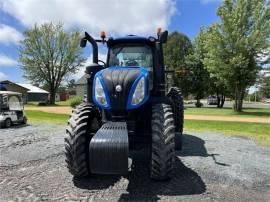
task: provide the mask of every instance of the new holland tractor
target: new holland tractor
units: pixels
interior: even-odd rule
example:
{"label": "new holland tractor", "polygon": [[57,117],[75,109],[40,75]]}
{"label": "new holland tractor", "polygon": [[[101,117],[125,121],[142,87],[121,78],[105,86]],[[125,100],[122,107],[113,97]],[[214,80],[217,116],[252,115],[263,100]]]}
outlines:
{"label": "new holland tractor", "polygon": [[[105,33],[102,31],[100,39],[95,39],[86,32],[84,37],[81,40],[80,46],[85,47],[88,41],[92,46],[92,50],[93,64],[86,67],[87,83],[87,101],[77,107],[72,113],[66,130],[67,136],[65,139],[65,151],[67,166],[71,174],[77,177],[84,177],[93,174],[126,174],[131,166],[132,162],[130,155],[131,151],[145,146],[151,149],[151,156],[149,160],[150,168],[150,176],[152,179],[161,180],[169,179],[173,176],[175,164],[175,150],[182,148],[183,112],[183,103],[181,94],[178,88],[172,87],[166,93],[166,71],[164,66],[163,51],[163,44],[167,42],[168,31],[163,32],[159,28],[156,37],[141,37],[133,35],[117,38],[106,38]],[[102,63],[98,58],[98,47],[97,42],[102,43],[108,47],[107,61]]]}

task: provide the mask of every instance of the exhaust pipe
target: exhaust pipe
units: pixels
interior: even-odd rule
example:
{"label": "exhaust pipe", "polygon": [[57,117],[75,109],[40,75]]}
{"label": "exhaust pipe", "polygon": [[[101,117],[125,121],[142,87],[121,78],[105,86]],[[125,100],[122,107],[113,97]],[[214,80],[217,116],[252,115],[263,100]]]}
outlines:
{"label": "exhaust pipe", "polygon": [[92,48],[93,57],[92,59],[93,63],[98,64],[98,47],[97,43],[93,37],[91,36],[86,32],[85,33],[85,37],[81,39],[80,43],[80,47],[82,47],[82,48],[86,47],[87,40],[90,44],[91,42]]}
{"label": "exhaust pipe", "polygon": [[101,67],[98,63],[98,46],[96,40],[90,35],[86,32],[85,33],[85,37],[82,38],[80,42],[80,47],[84,48],[85,46],[86,48],[87,40],[92,46],[92,52],[93,56],[92,61],[93,63],[86,67],[86,71],[85,72],[87,75],[87,101],[91,103],[92,103],[92,98],[93,80],[96,73],[97,72],[102,69],[102,65]]}

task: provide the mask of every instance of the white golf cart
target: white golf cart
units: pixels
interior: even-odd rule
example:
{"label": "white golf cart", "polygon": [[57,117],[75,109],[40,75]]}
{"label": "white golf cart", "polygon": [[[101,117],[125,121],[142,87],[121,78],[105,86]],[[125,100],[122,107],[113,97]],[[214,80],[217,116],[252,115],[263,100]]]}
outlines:
{"label": "white golf cart", "polygon": [[23,110],[24,110],[22,95],[23,94],[15,92],[9,91],[0,91],[0,128],[3,127],[9,128],[11,125],[16,124],[25,124],[27,123],[27,119],[25,115]]}

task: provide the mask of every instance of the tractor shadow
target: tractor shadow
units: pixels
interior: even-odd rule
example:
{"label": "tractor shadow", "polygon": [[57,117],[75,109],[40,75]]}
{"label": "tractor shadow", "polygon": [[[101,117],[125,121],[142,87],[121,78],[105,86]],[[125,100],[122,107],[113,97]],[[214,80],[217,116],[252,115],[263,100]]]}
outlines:
{"label": "tractor shadow", "polygon": [[[206,190],[206,186],[203,180],[195,171],[183,164],[179,158],[176,158],[176,169],[175,176],[171,180],[163,181],[159,181],[151,180],[149,176],[150,172],[149,165],[149,160],[150,154],[149,150],[140,150],[142,151],[131,152],[131,156],[133,160],[132,172],[123,177],[128,180],[127,188],[125,188],[119,198],[119,201],[156,201],[160,200],[160,196],[170,196],[193,195],[203,194]],[[100,175],[94,175],[89,179],[73,179],[74,185],[79,188],[90,190],[105,189],[114,186],[114,184],[119,187],[118,183],[122,176]],[[204,146],[204,141],[197,137],[190,135],[185,135],[184,142],[184,146],[182,152],[177,152],[177,156],[200,156],[205,157],[210,156]]]}
{"label": "tractor shadow", "polygon": [[176,154],[178,156],[194,156],[207,157],[211,157],[215,163],[216,164],[222,166],[231,166],[228,164],[217,161],[216,156],[219,156],[219,154],[209,154],[205,146],[205,141],[200,138],[199,137],[187,134],[184,134],[183,137],[183,150],[181,151],[177,151]]}
{"label": "tractor shadow", "polygon": [[176,157],[176,171],[175,175],[171,180],[161,181],[157,181],[149,179],[149,166],[148,162],[144,162],[140,161],[136,162],[136,158],[135,160],[133,173],[132,173],[126,178],[130,181],[126,190],[129,193],[124,193],[120,195],[119,201],[158,201],[161,199],[160,196],[171,196],[192,195],[201,194],[206,191],[206,186],[202,179],[196,172],[191,169],[187,167]]}

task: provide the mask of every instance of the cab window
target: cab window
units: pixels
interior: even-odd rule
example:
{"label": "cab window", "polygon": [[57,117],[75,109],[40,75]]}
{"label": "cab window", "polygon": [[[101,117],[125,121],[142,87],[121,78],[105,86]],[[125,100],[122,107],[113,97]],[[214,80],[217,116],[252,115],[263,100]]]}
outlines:
{"label": "cab window", "polygon": [[115,46],[111,48],[110,47],[109,58],[109,66],[125,66],[129,67],[136,66],[144,67],[150,71],[151,73],[153,70],[153,57],[151,48],[147,46]]}

